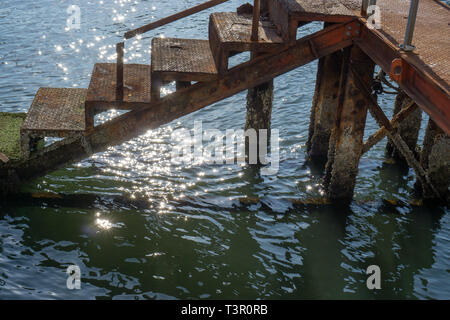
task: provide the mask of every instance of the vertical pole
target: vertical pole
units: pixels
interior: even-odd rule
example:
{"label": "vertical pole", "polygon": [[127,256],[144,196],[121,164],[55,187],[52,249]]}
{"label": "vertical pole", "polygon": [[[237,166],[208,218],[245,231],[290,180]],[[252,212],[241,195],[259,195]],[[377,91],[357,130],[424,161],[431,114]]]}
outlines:
{"label": "vertical pole", "polygon": [[[259,129],[267,129],[268,139],[268,144],[269,146],[271,117],[273,102],[273,96],[274,88],[273,79],[271,80],[248,90],[247,99],[247,110],[245,130],[254,129],[257,134],[257,146],[256,150],[258,155],[267,154],[267,149],[260,153],[260,144]],[[258,41],[259,37],[258,30],[259,30],[260,10],[261,9],[260,0],[254,0],[253,15],[252,30],[251,41]],[[250,158],[248,153],[251,149],[246,141],[246,151],[247,159]],[[258,55],[256,52],[252,52],[250,57],[254,58]]]}
{"label": "vertical pole", "polygon": [[347,52],[343,63],[340,94],[335,126],[333,130],[332,136],[330,144],[329,156],[326,168],[325,184],[327,195],[331,200],[338,201],[350,201],[352,198],[358,172],[358,167],[363,148],[363,139],[368,107],[368,98],[364,92],[357,88],[353,71],[349,71],[351,63],[353,68],[369,87],[373,78],[374,68],[374,64],[367,55],[363,52],[358,47],[354,46]]}
{"label": "vertical pole", "polygon": [[253,14],[252,31],[251,40],[254,41],[258,41],[259,39],[259,30],[260,10],[260,0],[254,0]]}
{"label": "vertical pole", "polygon": [[361,16],[365,18],[366,16],[367,18],[367,12],[369,4],[369,0],[362,0],[361,12]]}
{"label": "vertical pole", "polygon": [[117,44],[116,48],[117,56],[117,63],[116,78],[117,76],[116,83],[116,100],[118,101],[122,101],[123,99],[123,91],[124,87],[123,78],[124,80],[123,71],[123,67],[124,47],[124,42],[122,42]]}
{"label": "vertical pole", "polygon": [[367,18],[368,16],[368,10],[370,6],[375,5],[376,5],[376,0],[363,0],[362,2],[361,11],[361,15],[363,18]]}
{"label": "vertical pole", "polygon": [[401,48],[406,51],[410,51],[414,50],[415,46],[412,46],[412,40],[413,38],[416,21],[419,3],[419,0],[411,0],[410,10],[409,13],[405,36],[403,45],[401,45]]}
{"label": "vertical pole", "polygon": [[[260,150],[260,143],[259,130],[263,129],[267,129],[267,146],[269,146],[271,133],[271,117],[274,93],[274,88],[273,79],[267,82],[248,90],[247,99],[247,104],[246,106],[247,110],[245,130],[254,129],[257,134],[257,155],[267,155],[267,150]],[[247,142],[246,144],[246,151],[247,159],[251,159],[248,153],[251,150]]]}

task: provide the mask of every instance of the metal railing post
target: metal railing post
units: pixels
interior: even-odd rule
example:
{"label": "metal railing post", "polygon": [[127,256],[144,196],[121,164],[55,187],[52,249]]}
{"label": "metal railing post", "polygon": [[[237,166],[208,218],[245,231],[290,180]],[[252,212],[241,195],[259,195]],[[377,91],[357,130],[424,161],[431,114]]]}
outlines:
{"label": "metal railing post", "polygon": [[123,99],[123,91],[124,87],[123,80],[124,78],[123,73],[123,69],[124,47],[124,42],[121,42],[116,45],[117,60],[116,71],[116,100],[118,101],[122,101]]}
{"label": "metal railing post", "polygon": [[365,18],[366,16],[367,18],[367,11],[369,4],[369,0],[364,0],[362,1],[361,12],[361,16]]}
{"label": "metal railing post", "polygon": [[368,16],[368,8],[373,5],[376,5],[377,0],[363,0],[362,2],[361,11],[361,15],[363,18],[367,18]]}
{"label": "metal railing post", "polygon": [[259,39],[259,30],[260,10],[260,0],[256,0],[254,1],[253,14],[252,31],[251,40],[254,41],[258,41]]}
{"label": "metal railing post", "polygon": [[404,50],[405,51],[413,51],[416,47],[412,45],[412,41],[416,22],[419,3],[419,0],[411,0],[410,10],[409,13],[407,25],[405,34],[404,43],[400,45],[400,48]]}

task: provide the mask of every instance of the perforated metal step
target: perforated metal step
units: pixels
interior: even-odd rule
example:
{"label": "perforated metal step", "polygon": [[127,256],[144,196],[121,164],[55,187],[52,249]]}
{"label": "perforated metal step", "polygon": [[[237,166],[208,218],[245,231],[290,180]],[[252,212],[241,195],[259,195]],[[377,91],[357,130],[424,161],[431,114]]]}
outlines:
{"label": "perforated metal step", "polygon": [[209,81],[217,78],[217,70],[209,44],[208,40],[185,39],[169,38],[154,38],[152,41],[152,53],[151,57],[152,73],[154,76],[156,72],[163,81]]}
{"label": "perforated metal step", "polygon": [[85,131],[85,109],[84,109],[87,93],[87,89],[69,88],[40,88],[37,93],[24,121],[21,128],[21,133],[32,134],[39,136],[45,136],[62,137]]}
{"label": "perforated metal step", "polygon": [[[101,106],[110,103],[112,109],[117,106],[112,104],[116,102],[116,64],[110,63],[97,63],[94,67],[91,80],[88,91],[86,101],[91,106],[97,104]],[[124,64],[124,86],[123,103],[150,103],[150,98],[151,74],[151,69],[150,65],[134,64]]]}

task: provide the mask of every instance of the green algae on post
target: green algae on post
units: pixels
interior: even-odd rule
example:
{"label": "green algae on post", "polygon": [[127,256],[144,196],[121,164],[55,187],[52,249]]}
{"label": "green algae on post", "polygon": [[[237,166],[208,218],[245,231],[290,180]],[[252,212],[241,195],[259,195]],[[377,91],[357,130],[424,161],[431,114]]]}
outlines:
{"label": "green algae on post", "polygon": [[11,160],[18,160],[21,158],[20,137],[20,128],[26,116],[26,113],[4,113],[0,112],[0,152],[4,154]]}

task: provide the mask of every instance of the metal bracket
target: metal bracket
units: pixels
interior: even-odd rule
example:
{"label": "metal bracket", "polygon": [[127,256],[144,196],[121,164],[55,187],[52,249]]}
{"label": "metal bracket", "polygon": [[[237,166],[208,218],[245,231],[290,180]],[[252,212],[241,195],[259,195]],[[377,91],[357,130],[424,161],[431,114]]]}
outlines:
{"label": "metal bracket", "polygon": [[389,75],[392,80],[398,82],[396,83],[400,83],[403,81],[404,73],[404,68],[403,59],[399,58],[397,58],[392,61]]}
{"label": "metal bracket", "polygon": [[399,45],[400,49],[401,49],[406,52],[410,52],[414,51],[416,47],[412,45],[399,44],[401,45]]}

